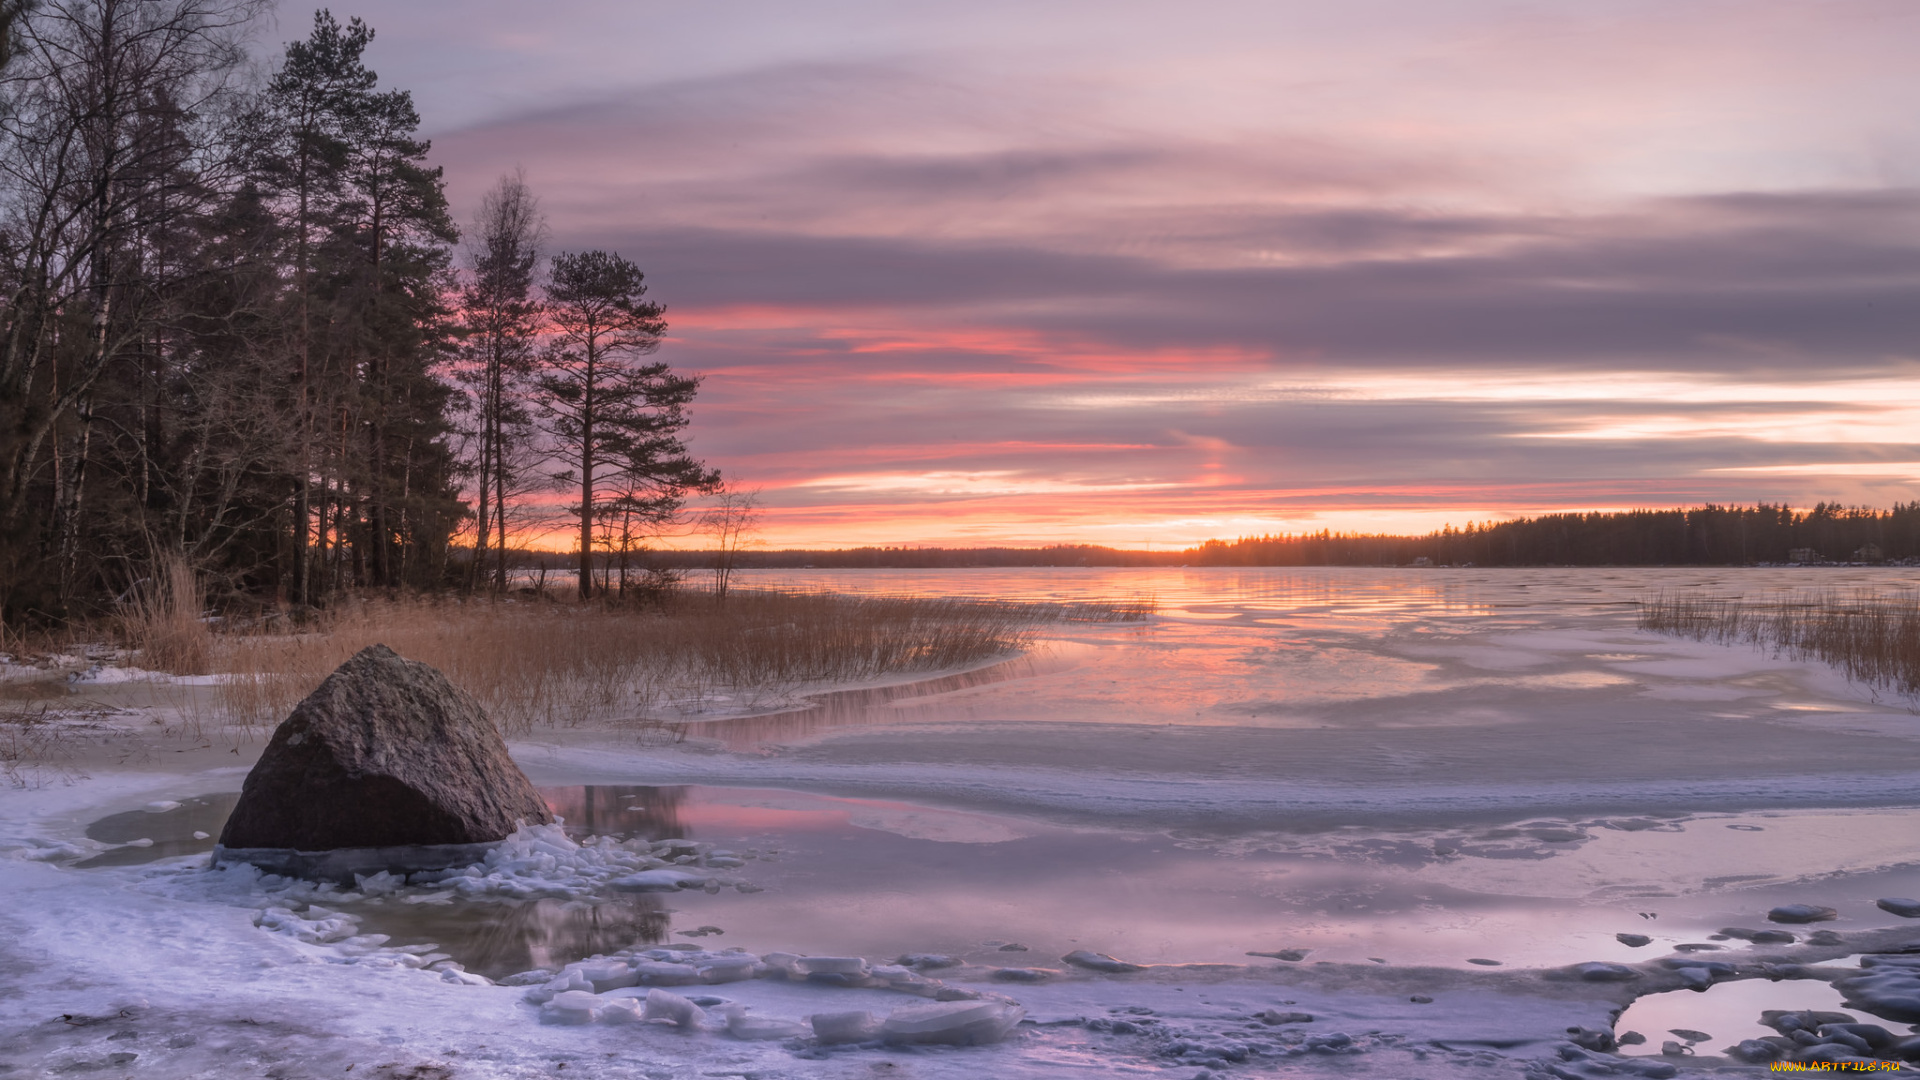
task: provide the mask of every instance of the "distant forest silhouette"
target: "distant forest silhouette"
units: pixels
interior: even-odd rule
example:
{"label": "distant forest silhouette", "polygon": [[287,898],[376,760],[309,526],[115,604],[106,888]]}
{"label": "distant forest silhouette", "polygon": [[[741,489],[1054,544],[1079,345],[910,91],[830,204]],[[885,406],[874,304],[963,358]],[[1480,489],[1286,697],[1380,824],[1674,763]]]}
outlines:
{"label": "distant forest silhouette", "polygon": [[[1807,511],[1772,505],[1560,514],[1447,528],[1422,536],[1322,532],[1209,541],[1183,550],[1145,551],[1090,545],[1057,545],[1029,548],[864,547],[839,550],[772,550],[741,553],[740,566],[761,568],[936,568],[1063,566],[1410,566],[1424,559],[1434,565],[1517,566],[1579,565],[1584,566],[1733,565],[1798,562],[1901,562],[1920,559],[1920,503],[1903,504],[1886,511],[1822,503]],[[692,569],[710,565],[712,552],[658,551],[649,554],[661,568]]]}

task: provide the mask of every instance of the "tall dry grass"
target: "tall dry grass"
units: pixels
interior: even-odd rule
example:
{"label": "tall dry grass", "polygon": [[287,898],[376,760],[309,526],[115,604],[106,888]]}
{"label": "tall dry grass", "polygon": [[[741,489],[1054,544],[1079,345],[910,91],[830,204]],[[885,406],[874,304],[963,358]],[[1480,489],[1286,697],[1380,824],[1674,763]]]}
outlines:
{"label": "tall dry grass", "polygon": [[734,590],[722,605],[704,594],[682,594],[647,609],[528,600],[425,600],[365,603],[333,612],[307,628],[283,632],[233,632],[214,639],[214,667],[230,675],[218,687],[218,720],[245,725],[276,723],[333,668],[363,647],[377,642],[438,668],[479,700],[506,731],[520,733],[540,725],[624,722],[645,724],[656,710],[679,708],[722,694],[748,704],[773,700],[809,684],[864,680],[967,666],[1025,648],[1039,625],[1064,618],[1141,618],[1142,605],[1064,607],[978,600]]}
{"label": "tall dry grass", "polygon": [[1689,595],[1660,595],[1640,605],[1640,628],[1702,640],[1747,644],[1770,648],[1797,659],[1814,659],[1833,665],[1854,681],[1920,700],[1920,593],[1907,592],[1892,594],[1856,594],[1810,593],[1757,600]]}
{"label": "tall dry grass", "polygon": [[118,618],[124,638],[140,653],[138,663],[145,668],[179,674],[203,675],[213,671],[214,639],[203,617],[206,599],[203,585],[185,558],[174,554],[157,559],[150,577],[136,584],[120,605]]}

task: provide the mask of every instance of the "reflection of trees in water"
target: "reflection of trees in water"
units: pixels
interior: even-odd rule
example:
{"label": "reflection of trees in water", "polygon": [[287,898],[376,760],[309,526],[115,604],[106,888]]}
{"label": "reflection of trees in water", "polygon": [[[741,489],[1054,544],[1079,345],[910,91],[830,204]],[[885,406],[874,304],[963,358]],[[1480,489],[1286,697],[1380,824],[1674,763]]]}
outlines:
{"label": "reflection of trees in water", "polygon": [[[599,901],[545,899],[363,909],[368,928],[393,935],[397,944],[432,941],[474,972],[494,977],[539,967],[550,968],[585,957],[665,940],[671,915],[656,896],[642,895]],[[679,818],[687,787],[578,786],[540,789],[541,795],[575,839],[601,835],[652,840],[687,838],[688,831]]]}
{"label": "reflection of trees in water", "polygon": [[455,915],[448,926],[425,934],[473,971],[493,978],[537,967],[551,968],[592,955],[613,952],[639,944],[656,944],[665,938],[671,916],[657,898],[645,895],[602,902],[548,899],[444,908],[440,911]]}
{"label": "reflection of trees in water", "polygon": [[566,831],[576,838],[592,835],[610,835],[625,839],[640,837],[650,840],[690,838],[679,816],[688,790],[685,786],[658,787],[619,785],[589,785],[572,787],[541,788],[540,793],[554,813],[565,820]]}
{"label": "reflection of trees in water", "polygon": [[955,719],[957,709],[950,703],[898,706],[896,702],[948,693],[1032,676],[1050,668],[1037,665],[1032,657],[1024,656],[976,669],[905,684],[831,691],[810,697],[809,707],[764,715],[706,721],[662,722],[681,741],[688,737],[716,740],[731,751],[746,750],[768,742],[789,741],[836,729]]}

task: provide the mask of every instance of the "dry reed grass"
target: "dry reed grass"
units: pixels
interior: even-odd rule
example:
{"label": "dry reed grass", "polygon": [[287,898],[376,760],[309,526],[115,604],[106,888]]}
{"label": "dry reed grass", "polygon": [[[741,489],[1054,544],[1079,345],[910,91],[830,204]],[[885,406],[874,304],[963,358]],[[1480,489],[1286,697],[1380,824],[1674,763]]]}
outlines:
{"label": "dry reed grass", "polygon": [[121,605],[118,615],[121,630],[128,643],[140,653],[139,664],[148,669],[188,675],[208,674],[213,670],[214,638],[203,616],[206,592],[186,559],[176,555],[156,560],[152,576],[135,585]]}
{"label": "dry reed grass", "polygon": [[1749,644],[1772,649],[1796,659],[1816,659],[1835,666],[1853,681],[1920,700],[1920,593],[1838,595],[1830,593],[1809,593],[1754,601],[1710,596],[1662,595],[1642,603],[1638,625],[1645,629],[1701,640]]}
{"label": "dry reed grass", "polygon": [[[365,603],[330,613],[304,631],[231,633],[215,638],[215,667],[229,675],[218,688],[218,720],[245,725],[276,723],[336,665],[376,641],[444,671],[455,684],[475,695],[505,730],[521,733],[537,725],[645,724],[650,710],[696,702],[723,692],[750,702],[775,699],[809,683],[862,680],[965,666],[1015,652],[1029,643],[1038,624],[1065,618],[1095,619],[1100,605],[1036,605],[978,600],[734,590],[722,604],[702,594],[679,594],[649,609],[543,601],[425,600]],[[1138,604],[1105,610],[1103,618],[1141,618],[1145,609]]]}

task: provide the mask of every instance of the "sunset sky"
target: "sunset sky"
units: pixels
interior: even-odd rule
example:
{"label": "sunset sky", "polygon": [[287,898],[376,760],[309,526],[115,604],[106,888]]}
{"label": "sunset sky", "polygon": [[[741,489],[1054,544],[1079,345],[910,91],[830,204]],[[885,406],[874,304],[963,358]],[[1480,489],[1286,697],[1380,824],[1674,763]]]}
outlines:
{"label": "sunset sky", "polygon": [[[698,454],[765,499],[770,546],[1091,542],[1133,547],[1302,530],[1410,531],[1536,512],[1758,500],[1886,504],[1920,498],[1920,20],[1913,0],[1379,0],[1158,3],[649,2],[388,0],[333,9],[377,28],[368,63],[417,99],[461,220],[501,173],[523,165],[562,249],[609,247],[641,263],[673,327],[661,358],[706,376],[692,429]],[[312,9],[287,6],[270,43],[304,37]]]}

